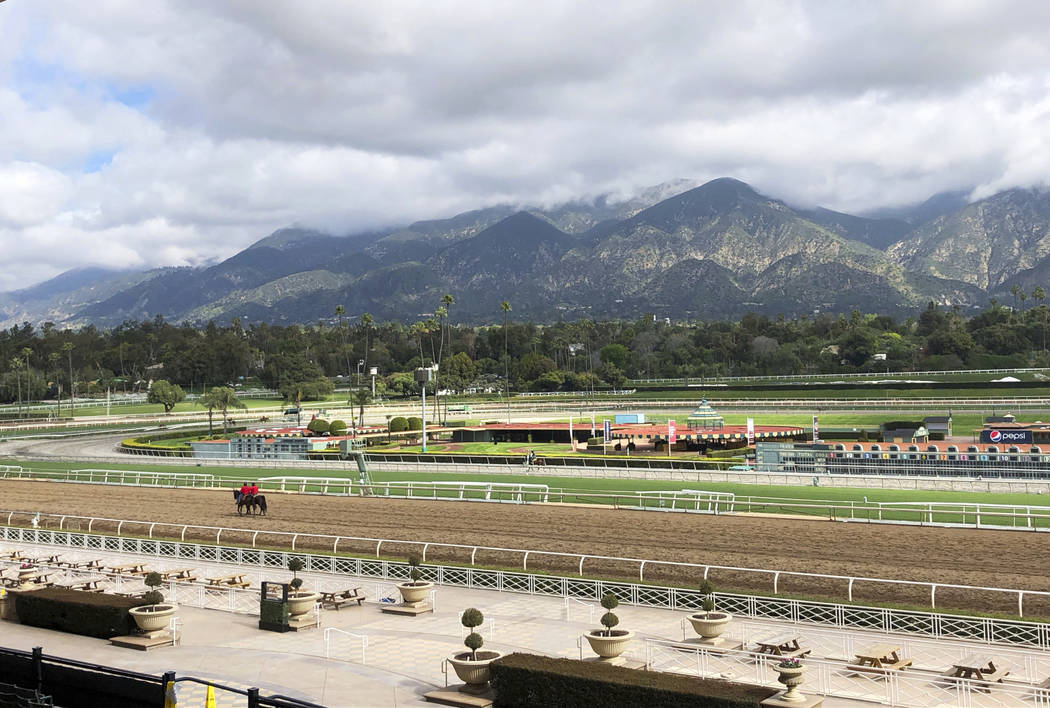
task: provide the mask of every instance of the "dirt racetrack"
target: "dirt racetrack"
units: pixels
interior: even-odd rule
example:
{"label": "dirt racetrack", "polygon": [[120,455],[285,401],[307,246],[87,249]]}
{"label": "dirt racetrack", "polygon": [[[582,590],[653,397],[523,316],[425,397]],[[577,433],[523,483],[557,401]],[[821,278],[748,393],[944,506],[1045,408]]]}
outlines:
{"label": "dirt racetrack", "polygon": [[[632,511],[572,506],[419,501],[267,494],[271,513],[266,517],[238,517],[229,490],[177,490],[0,480],[0,509],[259,530],[259,545],[287,547],[287,540],[264,532],[277,531],[552,551],[753,568],[1049,591],[1047,564],[1050,559],[1050,533],[928,528],[751,516],[726,516]],[[976,609],[1016,614],[1017,594],[937,590],[937,607]],[[856,581],[853,599],[929,605],[929,589]],[[846,580],[780,577],[779,592],[845,600]],[[771,575],[730,571],[711,571],[709,577],[717,588],[772,593]],[[649,563],[645,568],[645,580],[696,586],[703,572]],[[638,564],[587,560],[583,573],[637,580]],[[574,574],[577,561],[531,554],[528,569]],[[522,554],[478,551],[476,564],[521,569]],[[429,548],[427,561],[470,563],[470,550]],[[1050,601],[1036,596],[1025,596],[1025,616],[1050,617]],[[375,554],[375,543],[339,541],[338,551],[364,555]],[[420,547],[384,543],[382,556],[403,558]],[[332,549],[332,540],[299,536],[296,548]],[[222,543],[250,543],[251,534],[222,533]],[[124,534],[147,535],[145,526],[124,524]],[[189,530],[187,538],[214,539],[214,533]],[[93,531],[115,531],[115,524],[94,523]],[[153,534],[171,536],[172,530],[156,528]],[[28,524],[25,514],[14,523]]]}

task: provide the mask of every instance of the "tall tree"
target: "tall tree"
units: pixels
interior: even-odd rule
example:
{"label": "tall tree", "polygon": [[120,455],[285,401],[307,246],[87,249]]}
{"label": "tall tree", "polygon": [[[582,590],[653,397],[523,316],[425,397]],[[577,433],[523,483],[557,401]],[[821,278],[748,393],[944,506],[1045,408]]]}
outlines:
{"label": "tall tree", "polygon": [[199,399],[198,404],[208,409],[209,413],[209,434],[211,434],[211,423],[212,411],[216,409],[221,410],[223,421],[223,431],[225,435],[228,431],[228,411],[232,408],[243,409],[247,407],[245,403],[239,400],[233,388],[222,386],[224,387],[214,387]]}
{"label": "tall tree", "polygon": [[70,413],[71,417],[75,408],[75,383],[73,373],[72,353],[75,345],[70,341],[62,344],[62,351],[66,353],[68,358],[70,383],[70,387],[69,391],[70,395]]}
{"label": "tall tree", "polygon": [[363,418],[364,406],[371,401],[371,392],[366,388],[360,388],[355,390],[351,394],[351,399],[353,404],[358,406],[358,415],[356,425],[361,428],[364,424]]}
{"label": "tall tree", "polygon": [[500,309],[503,313],[504,317],[504,322],[503,326],[504,334],[504,353],[505,375],[504,380],[505,396],[509,397],[509,372],[508,333],[508,322],[509,314],[512,308],[509,302],[505,300],[500,303]]}
{"label": "tall tree", "polygon": [[186,395],[182,387],[162,379],[153,382],[147,394],[147,401],[150,403],[158,403],[164,406],[164,413],[169,413],[174,407],[178,403],[186,399]]}

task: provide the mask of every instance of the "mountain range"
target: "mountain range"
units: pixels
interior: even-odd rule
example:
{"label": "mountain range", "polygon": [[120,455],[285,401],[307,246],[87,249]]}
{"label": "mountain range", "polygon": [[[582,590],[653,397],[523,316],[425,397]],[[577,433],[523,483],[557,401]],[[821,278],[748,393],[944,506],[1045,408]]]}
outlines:
{"label": "mountain range", "polygon": [[913,207],[864,215],[793,207],[734,179],[720,178],[699,186],[683,180],[653,187],[626,201],[605,197],[542,209],[496,206],[383,231],[339,236],[298,228],[281,229],[219,264],[201,268],[173,267],[133,273],[81,268],[23,290],[0,294],[0,320],[6,326],[24,321],[106,326],[162,315],[170,321],[309,322],[331,318],[337,304],[353,315],[368,311],[381,320],[411,321],[432,312],[445,292],[455,295],[455,317],[461,321],[492,322],[502,319],[499,302],[510,301],[515,317],[537,320],[634,317],[647,313],[675,319],[734,317],[748,311],[785,315],[857,309],[897,315],[925,307],[930,300],[944,306],[981,307],[992,297],[1007,298],[1014,285],[1027,290],[1046,284],[1050,273],[1050,192],[1036,189],[1011,189],[971,203],[963,192],[941,194]]}

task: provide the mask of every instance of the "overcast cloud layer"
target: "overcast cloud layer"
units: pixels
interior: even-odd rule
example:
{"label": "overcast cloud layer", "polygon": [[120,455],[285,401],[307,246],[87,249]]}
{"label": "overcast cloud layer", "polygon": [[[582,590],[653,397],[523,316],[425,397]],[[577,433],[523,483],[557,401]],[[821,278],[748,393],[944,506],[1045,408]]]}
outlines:
{"label": "overcast cloud layer", "polygon": [[939,191],[975,187],[979,197],[1008,187],[1046,184],[1050,155],[1050,3],[969,1],[833,2],[423,2],[120,0],[7,0],[0,9],[0,290],[17,289],[82,264],[135,267],[194,264],[227,257],[279,227],[300,223],[341,233],[453,213],[499,202],[547,204],[611,191],[620,194],[671,179],[734,176],[775,197],[850,211],[914,202]]}

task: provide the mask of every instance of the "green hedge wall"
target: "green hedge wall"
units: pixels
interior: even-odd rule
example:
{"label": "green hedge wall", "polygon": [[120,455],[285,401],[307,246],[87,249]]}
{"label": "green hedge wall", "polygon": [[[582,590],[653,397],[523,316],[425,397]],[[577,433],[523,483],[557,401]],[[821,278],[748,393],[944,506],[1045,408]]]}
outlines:
{"label": "green hedge wall", "polygon": [[130,608],[147,604],[142,598],[130,598],[98,593],[71,590],[66,588],[54,587],[16,594],[16,610],[21,624],[105,639],[132,633],[136,626],[134,620],[128,612]]}
{"label": "green hedge wall", "polygon": [[683,676],[675,674],[637,670],[602,663],[545,657],[529,654],[513,653],[491,663],[491,681],[497,708],[524,708],[541,705],[558,706],[562,708],[634,708],[638,706],[649,708],[749,708],[759,706],[761,701],[775,694],[776,690],[764,687]]}

